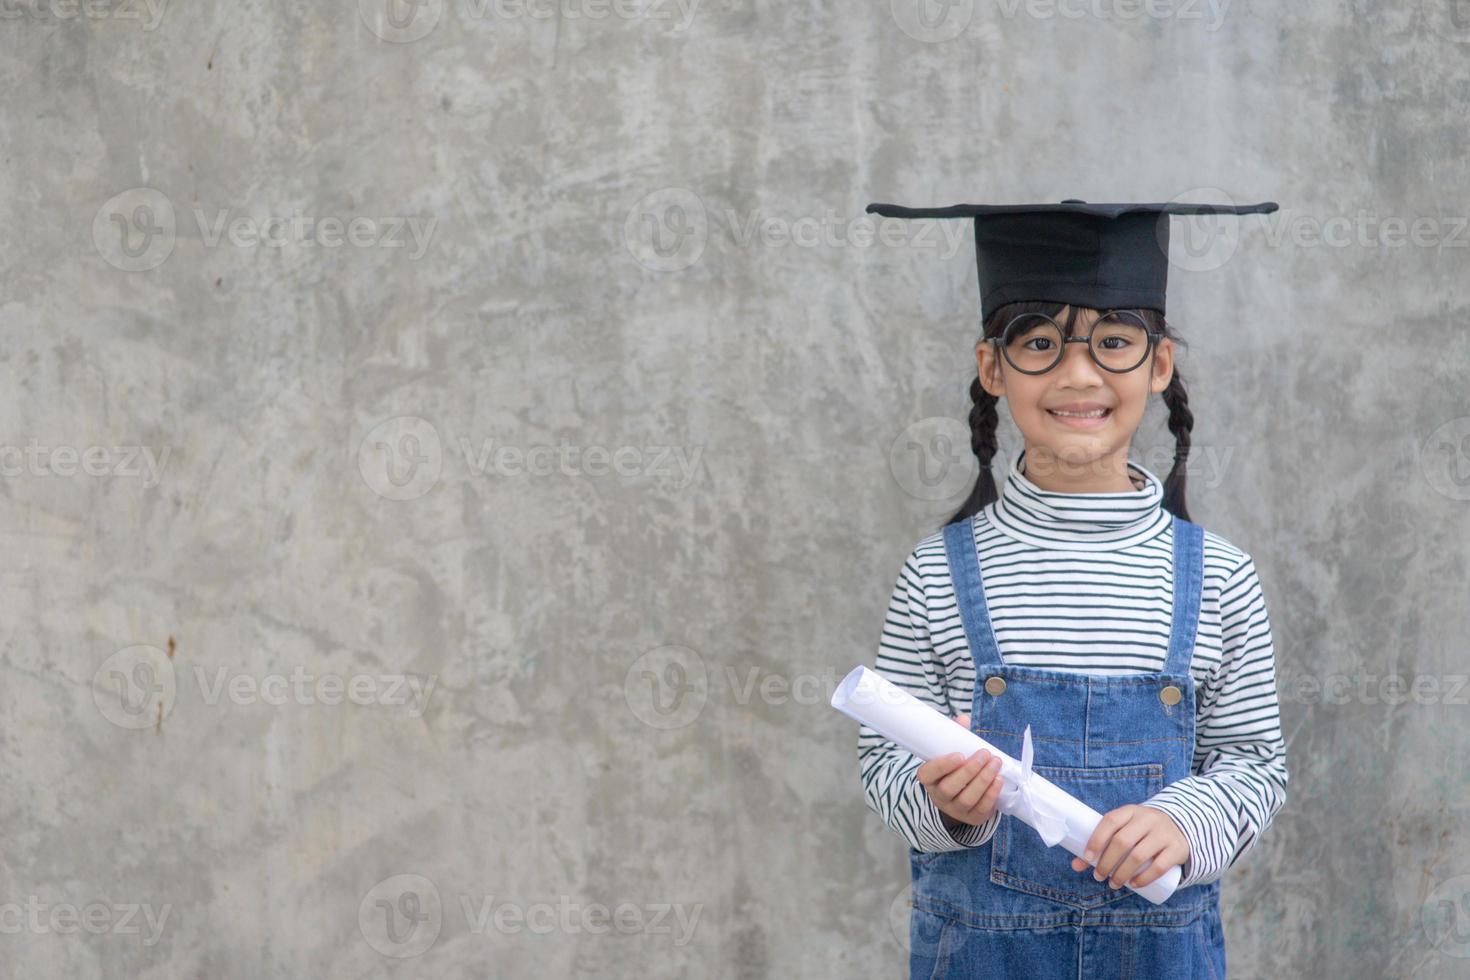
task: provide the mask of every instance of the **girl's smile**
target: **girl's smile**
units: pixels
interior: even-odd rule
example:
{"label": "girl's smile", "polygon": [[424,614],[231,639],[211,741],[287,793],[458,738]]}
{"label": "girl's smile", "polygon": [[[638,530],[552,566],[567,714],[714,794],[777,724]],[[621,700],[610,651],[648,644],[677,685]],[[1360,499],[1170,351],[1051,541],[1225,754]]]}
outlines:
{"label": "girl's smile", "polygon": [[1048,414],[1057,422],[1069,428],[1085,431],[1098,430],[1108,423],[1113,411],[1110,406],[1105,406],[1098,402],[1071,402],[1046,409]]}

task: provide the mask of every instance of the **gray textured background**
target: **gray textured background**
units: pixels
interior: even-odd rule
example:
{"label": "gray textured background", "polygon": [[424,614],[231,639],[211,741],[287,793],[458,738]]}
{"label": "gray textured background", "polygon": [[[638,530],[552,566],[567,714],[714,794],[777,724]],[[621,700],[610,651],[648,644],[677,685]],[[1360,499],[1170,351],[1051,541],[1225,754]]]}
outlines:
{"label": "gray textured background", "polygon": [[[962,437],[978,305],[967,228],[904,229],[875,244],[865,203],[1184,199],[1282,203],[1180,254],[1169,288],[1197,422],[1190,500],[1196,518],[1256,557],[1275,628],[1291,776],[1287,809],[1224,885],[1229,958],[1235,976],[1456,977],[1470,970],[1466,539],[1470,539],[1470,247],[1470,8],[1444,3],[951,3],[620,2],[344,3],[9,3],[0,10],[0,464],[0,656],[0,973],[31,977],[902,976],[906,851],[861,802],[852,725],[825,705],[837,677],[874,654],[886,600],[904,555],[952,511],[974,472]],[[1154,405],[1134,455],[1163,476],[1170,446]]]}

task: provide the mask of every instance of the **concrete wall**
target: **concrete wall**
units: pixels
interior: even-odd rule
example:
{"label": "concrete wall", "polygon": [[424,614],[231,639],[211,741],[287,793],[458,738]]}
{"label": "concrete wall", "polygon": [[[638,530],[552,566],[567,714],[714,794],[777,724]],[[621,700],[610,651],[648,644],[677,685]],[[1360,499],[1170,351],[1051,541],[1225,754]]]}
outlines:
{"label": "concrete wall", "polygon": [[[1466,560],[1470,528],[1469,14],[1447,3],[1069,2],[829,3],[473,0],[68,5],[11,0],[0,13],[0,445],[0,604],[0,973],[32,977],[862,977],[903,975],[907,868],[903,846],[862,804],[852,726],[824,703],[836,678],[871,658],[900,561],[953,510],[973,474],[962,442],[978,302],[964,227],[873,243],[868,201],[1273,200],[1283,209],[1180,255],[1169,284],[1197,418],[1194,516],[1256,557],[1275,627],[1291,768],[1290,801],[1258,849],[1227,874],[1224,896],[1232,975],[1456,977],[1470,965]],[[1170,445],[1157,404],[1138,435],[1136,458],[1165,473]]]}

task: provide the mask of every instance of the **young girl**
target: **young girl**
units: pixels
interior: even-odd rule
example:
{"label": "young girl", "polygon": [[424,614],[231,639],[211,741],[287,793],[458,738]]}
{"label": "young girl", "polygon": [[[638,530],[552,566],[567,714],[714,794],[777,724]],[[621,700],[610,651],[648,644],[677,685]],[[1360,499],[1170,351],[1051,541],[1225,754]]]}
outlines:
{"label": "young girl", "polygon": [[[1060,205],[960,206],[932,210],[873,205],[868,210],[895,217],[975,217],[983,321],[969,423],[980,472],[974,490],[945,528],[920,542],[901,568],[886,618],[875,669],[1017,759],[1025,726],[1031,725],[1036,771],[1105,815],[1081,859],[1045,845],[1033,829],[994,809],[1002,781],[988,753],[920,760],[865,726],[860,727],[859,756],[866,801],[909,844],[913,889],[910,947],[911,977],[1225,977],[1226,961],[1219,907],[1220,876],[1254,846],[1286,799],[1287,768],[1278,714],[1271,629],[1256,569],[1248,553],[1188,520],[1184,486],[1193,417],[1174,357],[1175,335],[1163,317],[1170,213],[1267,213],[1277,206],[1094,205],[1068,200]],[[1128,458],[1132,439],[1152,394],[1161,395],[1177,450],[1166,480]],[[998,492],[991,474],[1000,397],[1024,439]],[[1176,865],[1183,869],[1179,888],[1158,906],[1134,892]]]}

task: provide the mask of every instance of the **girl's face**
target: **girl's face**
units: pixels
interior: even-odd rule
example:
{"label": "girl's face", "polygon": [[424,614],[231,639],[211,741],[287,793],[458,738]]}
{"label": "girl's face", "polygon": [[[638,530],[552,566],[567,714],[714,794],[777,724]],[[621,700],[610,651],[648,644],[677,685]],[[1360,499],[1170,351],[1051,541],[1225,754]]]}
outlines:
{"label": "girl's face", "polygon": [[[1005,397],[1012,417],[1024,437],[1026,452],[1025,475],[1043,489],[1071,492],[1112,492],[1131,489],[1126,466],[1131,439],[1141,421],[1150,394],[1163,392],[1172,377],[1173,341],[1161,338],[1150,357],[1132,371],[1120,374],[1099,368],[1084,343],[1068,343],[1060,363],[1045,374],[1033,375],[1016,371],[986,338],[976,348],[978,374],[983,388],[995,397]],[[1100,312],[1079,306],[1072,336],[1085,336]],[[1096,409],[1106,410],[1103,418],[1065,418],[1055,411],[1087,412]],[[1054,318],[1064,326],[1070,309],[1064,307]]]}

